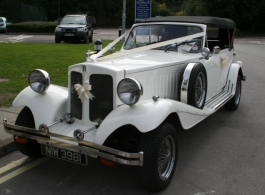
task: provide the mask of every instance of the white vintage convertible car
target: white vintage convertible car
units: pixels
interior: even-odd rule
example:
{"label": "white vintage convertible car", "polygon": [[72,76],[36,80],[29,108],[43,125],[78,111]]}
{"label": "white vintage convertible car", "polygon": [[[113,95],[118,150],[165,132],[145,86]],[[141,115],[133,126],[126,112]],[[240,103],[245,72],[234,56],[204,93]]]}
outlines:
{"label": "white vintage convertible car", "polygon": [[[38,69],[32,71],[29,76],[29,86],[22,91],[13,102],[13,107],[24,106],[15,123],[11,124],[4,118],[5,131],[14,135],[14,140],[19,151],[26,155],[38,157],[46,155],[84,165],[88,164],[87,156],[97,158],[106,165],[111,165],[115,162],[139,167],[139,180],[144,188],[151,191],[159,191],[164,189],[170,182],[174,174],[177,161],[178,150],[177,131],[180,123],[183,129],[189,129],[224,106],[228,110],[236,110],[239,106],[241,94],[241,81],[245,79],[242,69],[242,62],[233,60],[235,54],[233,45],[236,26],[235,22],[229,19],[211,17],[172,16],[168,17],[150,18],[140,23],[134,24],[128,33],[124,34],[108,46],[100,51],[87,53],[87,58],[85,62],[73,65],[68,68],[68,88],[51,84],[49,75],[46,71]],[[121,50],[110,55],[103,55],[124,38],[125,40]]]}

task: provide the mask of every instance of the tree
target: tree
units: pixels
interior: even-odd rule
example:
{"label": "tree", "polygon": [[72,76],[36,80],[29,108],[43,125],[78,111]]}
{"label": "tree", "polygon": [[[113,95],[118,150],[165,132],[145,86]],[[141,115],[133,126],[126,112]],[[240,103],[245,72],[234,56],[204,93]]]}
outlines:
{"label": "tree", "polygon": [[264,0],[255,0],[251,1],[247,0],[239,0],[241,1],[235,0],[187,0],[183,5],[186,15],[194,15],[211,16],[229,18],[233,19],[237,24],[238,28],[242,30],[247,30],[254,31],[264,29],[263,23],[260,23],[262,18],[264,18],[264,14],[263,10],[265,9],[265,4]]}

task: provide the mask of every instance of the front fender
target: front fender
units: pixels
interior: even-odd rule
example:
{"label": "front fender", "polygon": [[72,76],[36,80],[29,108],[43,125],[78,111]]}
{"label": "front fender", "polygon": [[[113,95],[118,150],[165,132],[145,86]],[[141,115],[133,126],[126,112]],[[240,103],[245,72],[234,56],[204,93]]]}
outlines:
{"label": "front fender", "polygon": [[132,125],[136,127],[140,132],[144,133],[152,130],[156,128],[172,113],[177,113],[183,128],[186,129],[190,128],[214,112],[211,111],[198,109],[184,103],[178,101],[167,99],[160,99],[156,102],[150,99],[151,100],[142,101],[131,107],[126,105],[121,106],[112,111],[104,120],[97,131],[94,141],[99,144],[103,144],[107,137],[115,130],[125,125]]}
{"label": "front fender", "polygon": [[41,123],[50,124],[55,121],[54,120],[57,116],[63,117],[63,114],[67,112],[68,89],[64,87],[54,85],[50,85],[48,90],[47,90],[45,94],[39,94],[35,92],[29,87],[26,88],[20,92],[13,102],[13,107],[26,106],[30,108],[33,114],[35,122],[35,127],[38,127]]}

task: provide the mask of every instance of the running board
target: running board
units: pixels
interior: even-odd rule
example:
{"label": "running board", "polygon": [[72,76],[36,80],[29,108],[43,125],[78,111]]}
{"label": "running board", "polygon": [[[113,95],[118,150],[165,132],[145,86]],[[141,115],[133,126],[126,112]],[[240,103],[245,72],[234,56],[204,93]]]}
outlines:
{"label": "running board", "polygon": [[[206,110],[216,110],[218,109],[231,99],[234,96],[233,91],[233,85],[232,83],[230,88],[229,86],[227,90],[224,90],[206,102],[203,109]],[[230,87],[230,82],[229,85]]]}

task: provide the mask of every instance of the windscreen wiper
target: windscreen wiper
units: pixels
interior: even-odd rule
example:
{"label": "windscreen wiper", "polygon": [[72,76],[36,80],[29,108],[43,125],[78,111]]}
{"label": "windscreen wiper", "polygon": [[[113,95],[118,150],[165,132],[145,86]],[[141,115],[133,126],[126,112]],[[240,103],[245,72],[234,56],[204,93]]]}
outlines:
{"label": "windscreen wiper", "polygon": [[165,49],[164,51],[166,52],[171,48],[175,47],[175,48],[179,46],[180,45],[188,43],[197,42],[194,40],[187,40],[179,43],[175,43],[170,45],[166,48]]}

